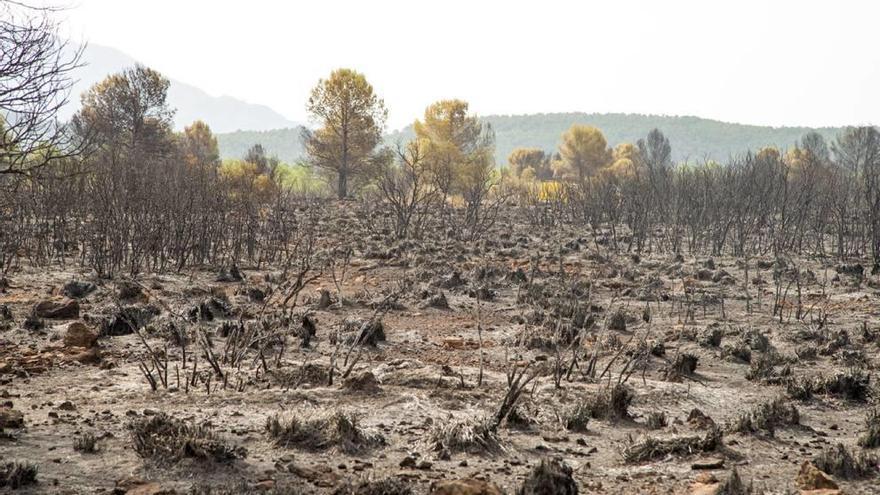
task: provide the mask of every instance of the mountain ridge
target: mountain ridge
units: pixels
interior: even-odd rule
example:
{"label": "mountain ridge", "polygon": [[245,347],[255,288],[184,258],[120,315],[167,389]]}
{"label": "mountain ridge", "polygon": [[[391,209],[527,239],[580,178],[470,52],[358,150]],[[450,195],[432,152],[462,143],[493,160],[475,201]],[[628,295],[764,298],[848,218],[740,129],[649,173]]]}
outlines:
{"label": "mountain ridge", "polygon": [[[233,132],[241,130],[271,130],[287,127],[296,127],[298,123],[290,120],[266,105],[251,103],[229,95],[213,96],[198,87],[170,78],[170,85],[168,95],[169,106],[175,109],[174,123],[175,129],[179,130],[197,120],[203,120],[217,133]],[[77,69],[73,75],[78,80],[73,86],[68,104],[63,108],[59,115],[62,120],[69,118],[80,106],[80,95],[89,90],[91,86],[112,74],[134,66],[139,61],[115,48],[96,44],[87,44],[82,55],[83,66]]]}

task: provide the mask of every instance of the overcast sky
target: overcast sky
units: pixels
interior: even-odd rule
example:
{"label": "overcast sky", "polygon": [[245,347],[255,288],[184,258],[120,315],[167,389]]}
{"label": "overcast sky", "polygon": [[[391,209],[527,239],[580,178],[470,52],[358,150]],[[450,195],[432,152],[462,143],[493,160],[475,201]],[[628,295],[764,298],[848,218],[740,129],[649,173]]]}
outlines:
{"label": "overcast sky", "polygon": [[173,78],[199,87],[214,95],[227,95],[270,106],[293,120],[306,121],[305,103],[310,87],[336,67],[350,67],[363,72],[389,107],[391,129],[409,124],[435,99],[464,98],[479,115],[571,111],[693,115],[740,123],[814,126],[880,123],[880,2],[868,0],[780,1],[635,0],[494,2],[473,0],[413,1],[310,1],[71,0],[73,8],[64,14],[76,37],[118,49]]}

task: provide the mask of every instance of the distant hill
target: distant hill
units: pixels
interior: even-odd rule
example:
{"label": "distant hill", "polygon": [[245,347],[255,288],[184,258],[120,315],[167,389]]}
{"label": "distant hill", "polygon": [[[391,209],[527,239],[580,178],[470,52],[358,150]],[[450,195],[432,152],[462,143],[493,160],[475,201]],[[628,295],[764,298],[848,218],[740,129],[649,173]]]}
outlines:
{"label": "distant hill", "polygon": [[[249,103],[229,96],[214,97],[196,87],[170,78],[171,83],[168,94],[168,103],[177,110],[174,118],[175,128],[179,130],[198,119],[205,121],[216,132],[232,132],[240,129],[249,130],[267,130],[298,126],[267,106]],[[84,51],[82,61],[86,64],[73,75],[80,81],[73,87],[70,102],[60,113],[61,119],[68,119],[80,106],[80,95],[93,85],[111,74],[133,66],[137,63],[135,59],[115,49],[101,45],[89,44]]]}
{"label": "distant hill", "polygon": [[[808,131],[815,130],[830,140],[838,134],[840,128],[774,127],[734,124],[695,117],[683,117],[625,114],[550,113],[527,115],[497,115],[487,116],[482,119],[493,126],[496,136],[496,162],[500,165],[506,164],[508,155],[515,147],[533,147],[555,152],[558,148],[561,134],[574,123],[591,125],[600,128],[611,146],[625,142],[634,143],[656,127],[669,138],[675,161],[699,161],[705,158],[723,161],[731,156],[766,146],[790,148]],[[412,134],[411,127],[391,134],[391,139],[406,138]]]}
{"label": "distant hill", "polygon": [[298,162],[303,157],[304,149],[301,139],[301,126],[265,131],[239,131],[217,135],[219,149],[221,157],[225,159],[238,159],[243,157],[249,148],[255,144],[261,144],[268,154],[276,156],[284,162],[291,164]]}
{"label": "distant hill", "polygon": [[[723,161],[734,155],[766,146],[775,146],[783,149],[792,147],[807,132],[815,130],[830,140],[840,132],[840,128],[774,127],[734,124],[695,117],[681,117],[622,114],[553,113],[526,115],[493,115],[482,118],[493,126],[496,136],[496,161],[499,166],[506,164],[507,156],[515,147],[535,147],[550,151],[557,151],[561,134],[573,123],[593,125],[602,130],[611,146],[624,142],[634,143],[654,128],[660,129],[670,140],[675,161],[700,161],[706,158]],[[218,136],[222,157],[240,158],[250,145],[259,142],[272,154],[287,162],[294,162],[301,158],[303,150],[298,128],[259,132],[236,132]],[[386,143],[391,144],[412,137],[412,128],[408,127],[386,135]]]}

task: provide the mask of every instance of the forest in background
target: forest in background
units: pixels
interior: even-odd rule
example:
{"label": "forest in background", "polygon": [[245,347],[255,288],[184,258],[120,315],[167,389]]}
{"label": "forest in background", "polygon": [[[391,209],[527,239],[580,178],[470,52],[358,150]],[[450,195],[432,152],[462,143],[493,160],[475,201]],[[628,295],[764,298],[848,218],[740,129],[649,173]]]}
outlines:
{"label": "forest in background", "polygon": [[[551,153],[558,148],[561,134],[574,123],[586,124],[602,129],[610,145],[635,142],[654,128],[662,129],[672,144],[674,161],[700,162],[706,159],[723,162],[732,156],[765,147],[791,149],[804,134],[814,131],[829,140],[841,132],[842,128],[776,127],[736,124],[690,116],[666,116],[612,113],[608,114],[573,112],[569,113],[546,113],[527,115],[491,115],[481,117],[481,121],[494,127],[496,142],[495,161],[498,166],[504,166],[511,151],[519,147],[538,148]],[[240,131],[217,134],[221,158],[241,158],[252,145],[259,143],[272,155],[287,163],[295,163],[304,158],[300,127],[264,131]],[[399,140],[405,141],[413,136],[412,126],[385,134],[385,142],[392,146]]]}

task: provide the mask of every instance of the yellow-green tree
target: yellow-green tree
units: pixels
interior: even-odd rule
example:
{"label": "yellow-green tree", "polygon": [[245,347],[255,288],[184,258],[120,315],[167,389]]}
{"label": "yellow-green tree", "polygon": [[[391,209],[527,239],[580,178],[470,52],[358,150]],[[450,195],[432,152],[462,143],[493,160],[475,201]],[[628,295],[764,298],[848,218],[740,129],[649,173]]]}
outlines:
{"label": "yellow-green tree", "polygon": [[494,137],[490,128],[482,124],[477,116],[468,113],[468,102],[455,99],[435,102],[425,110],[423,120],[414,122],[414,130],[417,138],[425,142],[427,161],[434,177],[435,184],[444,195],[457,194],[467,195],[475,187],[479,188],[489,177],[494,167],[493,159]]}
{"label": "yellow-green tree", "polygon": [[532,178],[540,180],[546,180],[552,177],[552,172],[550,169],[550,161],[548,156],[543,150],[536,148],[517,148],[512,151],[508,157],[508,164],[511,172],[515,177],[528,178]]}
{"label": "yellow-green tree", "polygon": [[637,165],[639,162],[639,151],[637,147],[630,143],[621,143],[615,147],[612,153],[612,160],[610,164],[604,171],[613,175],[622,177],[635,175]]}
{"label": "yellow-green tree", "polygon": [[215,167],[219,162],[219,152],[218,143],[209,126],[201,120],[197,120],[190,125],[186,127],[180,136],[178,142],[184,162],[191,168],[202,167]]}
{"label": "yellow-green tree", "polygon": [[477,116],[469,113],[467,102],[460,100],[443,100],[430,105],[426,110],[422,121],[415,122],[414,127],[417,139],[425,143],[427,163],[436,187],[441,194],[443,205],[450,195],[460,195],[465,205],[464,223],[460,227],[472,236],[483,230],[487,224],[494,220],[494,216],[485,214],[484,203],[496,182],[494,158],[494,134],[490,126],[482,124]]}
{"label": "yellow-green tree", "polygon": [[599,129],[587,125],[573,124],[562,136],[562,141],[559,151],[569,173],[580,182],[593,175],[609,163],[611,156],[605,137]]}
{"label": "yellow-green tree", "polygon": [[303,135],[307,154],[311,164],[327,172],[336,182],[337,197],[341,199],[346,197],[353,181],[363,178],[369,171],[374,169],[374,151],[381,141],[387,115],[383,100],[377,96],[363,74],[350,69],[334,70],[328,78],[320,80],[312,91],[307,104],[307,109],[312,118],[321,126],[315,131],[305,130]]}

